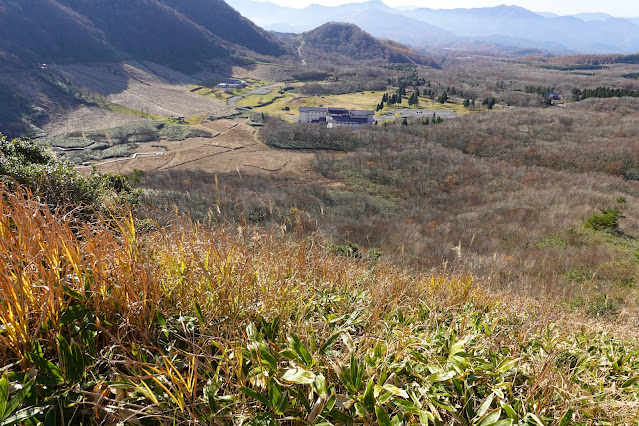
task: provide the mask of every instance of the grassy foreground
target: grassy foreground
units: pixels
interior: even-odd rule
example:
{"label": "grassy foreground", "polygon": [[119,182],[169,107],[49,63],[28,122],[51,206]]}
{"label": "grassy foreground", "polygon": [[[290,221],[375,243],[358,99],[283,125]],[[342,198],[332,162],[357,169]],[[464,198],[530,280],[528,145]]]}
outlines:
{"label": "grassy foreground", "polygon": [[465,273],[418,274],[335,253],[314,238],[277,236],[256,228],[218,226],[211,230],[178,221],[167,229],[139,229],[131,216],[80,226],[53,215],[33,197],[3,191],[0,202],[0,424],[312,424],[425,424],[504,425],[635,424],[639,419],[639,350],[631,332],[613,334],[577,318],[567,318],[554,308],[491,293]]}

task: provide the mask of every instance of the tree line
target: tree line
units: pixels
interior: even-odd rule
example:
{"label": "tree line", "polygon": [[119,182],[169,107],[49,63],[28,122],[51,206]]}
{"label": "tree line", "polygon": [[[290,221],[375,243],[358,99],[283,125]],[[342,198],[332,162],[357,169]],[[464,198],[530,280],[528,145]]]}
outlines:
{"label": "tree line", "polygon": [[622,89],[618,89],[603,87],[599,87],[595,89],[586,89],[582,90],[578,89],[573,89],[571,92],[573,101],[579,101],[590,98],[601,98],[624,97],[639,97],[639,90]]}

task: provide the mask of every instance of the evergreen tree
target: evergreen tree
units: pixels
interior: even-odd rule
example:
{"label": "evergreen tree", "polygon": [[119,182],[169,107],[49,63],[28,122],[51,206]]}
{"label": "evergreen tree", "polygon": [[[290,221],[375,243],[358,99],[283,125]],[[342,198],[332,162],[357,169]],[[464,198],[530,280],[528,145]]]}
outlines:
{"label": "evergreen tree", "polygon": [[448,95],[446,91],[444,91],[438,100],[440,104],[444,104],[448,99]]}
{"label": "evergreen tree", "polygon": [[406,125],[406,126],[408,125],[407,118],[403,118],[402,123],[402,125]]}
{"label": "evergreen tree", "polygon": [[467,98],[466,98],[463,103],[463,105],[466,109],[467,108],[470,106],[470,100]]}

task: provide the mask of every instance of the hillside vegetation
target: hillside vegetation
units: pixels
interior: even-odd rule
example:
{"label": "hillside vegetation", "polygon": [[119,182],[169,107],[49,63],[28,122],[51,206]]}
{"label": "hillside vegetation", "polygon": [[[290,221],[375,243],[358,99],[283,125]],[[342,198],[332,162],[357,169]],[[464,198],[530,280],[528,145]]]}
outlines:
{"label": "hillside vegetation", "polygon": [[5,367],[0,382],[0,417],[4,423],[94,424],[124,422],[134,424],[236,424],[410,424],[485,424],[514,425],[631,423],[637,420],[639,349],[628,340],[574,317],[564,317],[550,306],[493,293],[462,271],[439,274],[416,274],[351,256],[330,253],[320,239],[276,236],[260,228],[215,226],[207,229],[180,220],[167,229],[140,228],[130,216],[73,227],[23,191],[3,191],[0,200],[0,287],[4,298],[0,308],[0,360]]}

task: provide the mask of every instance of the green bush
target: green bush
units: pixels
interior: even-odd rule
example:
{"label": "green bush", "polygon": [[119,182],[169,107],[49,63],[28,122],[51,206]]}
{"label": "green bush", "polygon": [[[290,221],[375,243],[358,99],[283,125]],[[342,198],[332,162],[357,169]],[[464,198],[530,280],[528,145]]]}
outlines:
{"label": "green bush", "polygon": [[619,228],[619,219],[624,217],[619,209],[615,207],[611,209],[601,209],[601,214],[595,214],[588,218],[585,223],[585,228],[591,229],[599,231],[599,230],[618,234],[621,232]]}
{"label": "green bush", "polygon": [[20,186],[26,188],[48,205],[52,210],[73,211],[81,215],[88,214],[92,212],[110,209],[114,206],[133,205],[137,204],[139,192],[131,187],[126,177],[94,171],[86,178],[75,171],[71,164],[60,161],[44,147],[28,139],[8,139],[0,133],[0,183],[5,184],[10,188],[15,189]]}

